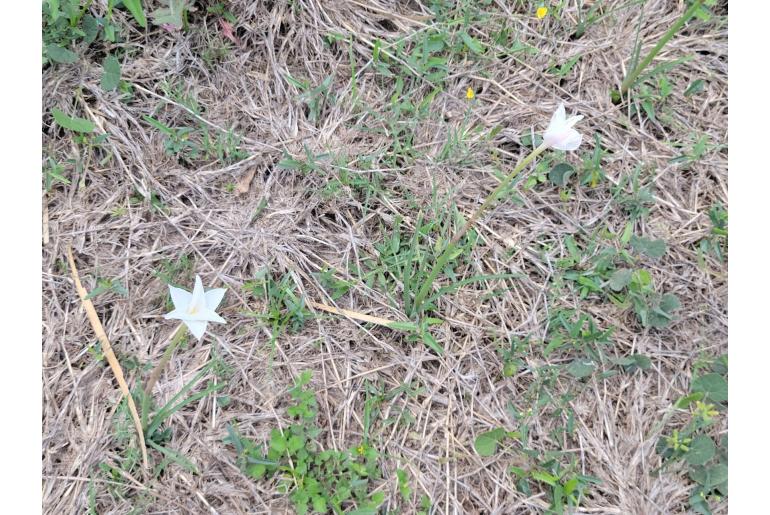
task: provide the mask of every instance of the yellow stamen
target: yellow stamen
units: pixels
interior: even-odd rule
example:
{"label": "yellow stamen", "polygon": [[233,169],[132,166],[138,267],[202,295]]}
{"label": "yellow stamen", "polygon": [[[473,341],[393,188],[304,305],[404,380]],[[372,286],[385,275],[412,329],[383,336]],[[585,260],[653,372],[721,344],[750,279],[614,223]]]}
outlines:
{"label": "yellow stamen", "polygon": [[548,13],[548,8],[543,6],[544,7],[539,7],[536,11],[536,17],[539,19],[543,19]]}

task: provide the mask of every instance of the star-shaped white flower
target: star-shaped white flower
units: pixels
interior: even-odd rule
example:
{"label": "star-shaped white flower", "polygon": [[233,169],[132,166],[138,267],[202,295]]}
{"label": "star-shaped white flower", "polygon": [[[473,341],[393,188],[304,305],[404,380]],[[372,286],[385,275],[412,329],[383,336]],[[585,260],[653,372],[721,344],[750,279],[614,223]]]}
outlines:
{"label": "star-shaped white flower", "polygon": [[183,321],[195,337],[201,339],[205,332],[208,322],[226,323],[225,319],[218,315],[215,310],[223,299],[226,289],[222,288],[205,291],[200,277],[196,274],[195,285],[192,293],[180,288],[169,286],[170,293],[175,309],[163,317],[167,319],[175,319]]}
{"label": "star-shaped white flower", "polygon": [[560,150],[567,151],[572,151],[577,149],[582,141],[582,135],[572,128],[578,122],[583,119],[582,115],[573,116],[567,119],[564,104],[560,104],[550,121],[549,125],[543,137],[544,142],[550,147]]}

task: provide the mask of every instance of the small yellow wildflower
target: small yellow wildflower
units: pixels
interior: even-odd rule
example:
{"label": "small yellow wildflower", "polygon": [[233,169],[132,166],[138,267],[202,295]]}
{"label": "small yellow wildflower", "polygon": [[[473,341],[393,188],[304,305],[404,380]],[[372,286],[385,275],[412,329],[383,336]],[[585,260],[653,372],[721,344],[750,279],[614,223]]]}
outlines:
{"label": "small yellow wildflower", "polygon": [[548,9],[547,7],[541,6],[536,11],[536,17],[539,19],[543,19],[548,13]]}
{"label": "small yellow wildflower", "polygon": [[356,451],[359,455],[363,456],[365,453],[365,447],[362,445],[361,445],[357,447]]}
{"label": "small yellow wildflower", "polygon": [[466,98],[470,100],[474,99],[475,98],[475,94],[472,88],[470,87],[468,87],[466,93]]}

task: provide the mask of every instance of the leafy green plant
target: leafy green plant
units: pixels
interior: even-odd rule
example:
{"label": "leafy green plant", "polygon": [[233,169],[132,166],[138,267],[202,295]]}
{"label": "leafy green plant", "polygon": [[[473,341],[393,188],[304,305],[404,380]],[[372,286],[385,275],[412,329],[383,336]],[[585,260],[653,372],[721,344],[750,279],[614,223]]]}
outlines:
{"label": "leafy green plant", "polygon": [[[646,217],[655,201],[654,192],[654,186],[643,184],[641,176],[641,167],[637,166],[631,173],[622,175],[617,186],[613,188],[613,197],[615,201],[626,213],[630,218],[628,227],[630,231],[633,227],[633,222],[638,219]],[[630,186],[631,191],[627,193],[626,188]]]}
{"label": "leafy green plant", "polygon": [[[123,5],[132,15],[139,25],[143,28],[147,28],[147,22],[145,13],[142,4],[142,0],[122,0]],[[112,5],[113,0],[110,0]]]}
{"label": "leafy green plant", "polygon": [[501,443],[508,439],[516,439],[520,438],[521,434],[514,431],[507,431],[503,428],[497,428],[492,430],[479,434],[474,441],[474,448],[479,455],[485,457],[492,456],[497,453],[498,447]]}
{"label": "leafy green plant", "polygon": [[46,161],[47,165],[44,169],[45,181],[45,187],[46,191],[50,191],[56,183],[61,183],[67,185],[71,183],[69,179],[63,175],[65,171],[64,166],[50,157]]}
{"label": "leafy green plant", "polygon": [[264,446],[243,437],[232,426],[228,426],[228,436],[224,440],[235,448],[237,455],[237,462],[244,472],[254,479],[259,480],[277,476],[279,491],[288,495],[298,514],[334,512],[340,513],[355,505],[355,513],[375,513],[385,497],[383,492],[373,492],[374,483],[382,477],[377,462],[379,457],[378,452],[365,441],[355,447],[344,450],[323,450],[316,440],[322,431],[317,425],[318,406],[314,393],[305,387],[311,379],[311,372],[305,371],[300,375],[290,393],[293,404],[287,408],[287,413],[292,419],[292,423],[286,427],[271,430],[269,442]]}
{"label": "leafy green plant", "polygon": [[296,79],[287,73],[285,77],[287,81],[301,91],[300,99],[307,105],[308,111],[308,118],[311,123],[315,123],[319,121],[322,108],[328,103],[333,104],[334,97],[331,93],[331,88],[333,76],[328,76],[317,87],[312,87],[310,82]]}
{"label": "leafy green plant", "polygon": [[[203,380],[205,376],[217,371],[217,363],[212,360],[199,370],[191,380],[178,392],[162,406],[158,407],[151,395],[147,394],[141,383],[137,383],[132,393],[135,402],[139,409],[146,445],[159,453],[161,459],[152,469],[153,476],[158,477],[169,465],[173,463],[192,473],[199,473],[198,467],[181,453],[172,449],[168,445],[173,435],[173,428],[169,423],[170,417],[185,407],[225,387],[226,383],[209,381],[204,388],[192,393],[193,389]],[[114,428],[116,441],[122,448],[120,455],[121,459],[117,467],[104,464],[100,465],[101,469],[113,479],[123,479],[123,475],[118,468],[131,475],[136,474],[141,464],[141,455],[134,441],[136,435],[126,398],[124,398],[114,416]],[[125,489],[121,495],[126,495]]]}
{"label": "leafy green plant", "polygon": [[548,513],[557,514],[569,513],[573,509],[579,507],[581,502],[590,486],[601,482],[598,478],[591,476],[577,473],[572,471],[572,467],[564,467],[558,460],[549,460],[534,470],[526,471],[513,467],[512,472],[521,478],[520,480],[535,482],[546,485],[550,488],[550,497],[551,505]]}
{"label": "leafy green plant", "polygon": [[113,55],[107,55],[102,63],[103,71],[100,86],[106,91],[112,91],[118,88],[121,82],[120,78],[121,74],[120,63],[118,59]]}
{"label": "leafy green plant", "polygon": [[99,278],[97,281],[97,285],[85,298],[91,299],[108,292],[113,292],[123,297],[127,297],[128,292],[121,282],[116,280],[105,278]]}
{"label": "leafy green plant", "polygon": [[226,163],[236,162],[246,157],[246,153],[240,149],[240,137],[229,131],[225,132],[217,131],[216,136],[212,137],[210,130],[204,125],[197,127],[171,127],[146,114],[143,119],[164,135],[164,147],[167,154],[174,155],[188,163],[201,159],[214,159]]}
{"label": "leafy green plant", "polygon": [[192,10],[192,3],[188,0],[160,0],[166,7],[161,7],[152,12],[151,15],[154,24],[168,27],[179,30],[188,28],[188,23],[187,19],[189,11]]}
{"label": "leafy green plant", "polygon": [[[113,22],[112,13],[117,0],[108,0],[105,16],[96,16],[91,9],[94,0],[44,0],[42,4],[43,26],[43,65],[54,63],[67,64],[77,62],[81,56],[76,50],[87,48],[96,41],[100,33],[103,40],[110,43],[117,43],[119,38],[120,27]],[[146,22],[140,0],[122,0],[122,5],[130,11],[140,26],[146,27]]]}
{"label": "leafy green plant", "polygon": [[674,312],[682,306],[676,295],[669,293],[660,294],[656,292],[651,274],[646,269],[638,269],[634,270],[622,268],[615,271],[610,280],[610,288],[617,292],[626,289],[627,297],[634,309],[643,327],[664,328],[674,319]]}
{"label": "leafy green plant", "polygon": [[42,3],[43,25],[43,65],[51,62],[60,63],[75,63],[79,58],[78,54],[71,50],[72,46],[81,41],[90,44],[96,39],[99,29],[96,18],[87,13],[92,0],[87,1],[81,6],[81,0],[47,0]]}
{"label": "leafy green plant", "polygon": [[619,91],[613,91],[611,96],[614,103],[619,103],[621,99],[625,96],[628,90],[635,85],[640,75],[665,45],[684,25],[689,20],[694,16],[698,15],[699,17],[708,16],[704,3],[709,6],[714,5],[717,0],[693,0],[687,10],[683,14],[658,41],[642,61],[633,67],[622,83]]}
{"label": "leafy green plant", "polygon": [[94,131],[96,127],[95,127],[94,123],[89,120],[77,117],[72,117],[66,114],[58,108],[53,108],[52,113],[53,117],[57,124],[63,128],[79,133],[90,133]]}
{"label": "leafy green plant", "polygon": [[296,332],[304,325],[305,321],[313,316],[311,311],[307,308],[303,296],[296,291],[297,287],[292,276],[288,273],[278,278],[271,275],[266,267],[258,271],[254,279],[245,283],[243,289],[248,292],[256,299],[261,300],[264,306],[264,312],[252,315],[270,328],[273,342],[278,338],[279,334],[285,330]]}
{"label": "leafy green plant", "polygon": [[689,393],[678,400],[673,407],[678,411],[686,410],[690,418],[686,424],[672,430],[670,434],[661,436],[656,444],[656,451],[661,457],[663,464],[656,473],[673,468],[675,464],[681,463],[695,486],[689,498],[690,506],[695,512],[707,515],[711,515],[710,501],[719,501],[728,495],[728,438],[726,433],[717,439],[713,438],[713,428],[727,408],[728,395],[727,372],[727,356],[721,356],[710,361],[702,371],[692,379]]}
{"label": "leafy green plant", "polygon": [[594,148],[592,152],[583,155],[582,171],[580,179],[581,184],[588,185],[592,188],[597,187],[599,183],[606,178],[606,174],[602,166],[602,160],[607,152],[602,146],[601,138],[598,133],[594,133]]}
{"label": "leafy green plant", "polygon": [[704,254],[712,253],[722,263],[727,250],[728,236],[728,213],[720,202],[709,208],[709,216],[712,226],[711,233],[709,237],[700,240],[698,249],[700,254]]}

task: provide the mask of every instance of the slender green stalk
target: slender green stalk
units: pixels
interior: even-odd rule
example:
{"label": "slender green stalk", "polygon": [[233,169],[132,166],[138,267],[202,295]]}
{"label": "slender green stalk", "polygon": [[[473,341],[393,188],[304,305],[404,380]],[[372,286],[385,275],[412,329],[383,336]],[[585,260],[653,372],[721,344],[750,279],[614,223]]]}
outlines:
{"label": "slender green stalk", "polygon": [[502,192],[520,172],[548,147],[544,142],[536,148],[519,163],[514,169],[493,191],[484,201],[481,206],[477,209],[463,226],[456,232],[443,252],[436,260],[431,271],[426,279],[423,283],[414,301],[414,307],[415,311],[419,310],[425,298],[430,291],[432,286],[438,275],[444,268],[451,257],[456,251],[458,243],[467,232],[479,219],[484,213],[497,199]]}
{"label": "slender green stalk", "polygon": [[145,387],[144,393],[146,398],[150,397],[155,383],[158,381],[163,370],[171,358],[175,349],[183,340],[187,333],[187,329],[184,324],[180,324],[175,333],[171,341],[165,350],[158,364],[152,372],[150,377]]}
{"label": "slender green stalk", "polygon": [[695,0],[687,10],[669,29],[661,38],[655,46],[628,76],[623,81],[619,92],[620,97],[624,96],[628,90],[634,83],[640,74],[651,62],[663,47],[682,27],[697,11],[703,3],[704,0]]}

